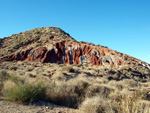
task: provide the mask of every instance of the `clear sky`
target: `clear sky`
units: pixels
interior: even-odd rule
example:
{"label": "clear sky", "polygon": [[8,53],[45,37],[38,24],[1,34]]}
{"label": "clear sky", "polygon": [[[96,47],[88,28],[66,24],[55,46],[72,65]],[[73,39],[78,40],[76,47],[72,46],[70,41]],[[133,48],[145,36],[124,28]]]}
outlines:
{"label": "clear sky", "polygon": [[79,41],[91,42],[95,44],[99,44],[104,46],[108,46],[110,48],[127,54],[147,62],[150,63],[150,46],[149,48],[150,42],[150,0],[0,0],[0,38],[10,36],[13,34],[40,27],[44,27],[53,26],[61,28],[68,33],[74,38]]}

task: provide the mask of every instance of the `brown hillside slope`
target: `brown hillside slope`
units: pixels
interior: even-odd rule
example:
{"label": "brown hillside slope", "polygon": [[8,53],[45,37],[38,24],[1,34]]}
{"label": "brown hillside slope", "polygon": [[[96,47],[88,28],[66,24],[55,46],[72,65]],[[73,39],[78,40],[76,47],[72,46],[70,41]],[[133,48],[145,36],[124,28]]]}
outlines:
{"label": "brown hillside slope", "polygon": [[18,61],[39,62],[46,63],[50,62],[50,63],[71,64],[81,64],[102,65],[116,65],[114,66],[121,65],[141,65],[149,69],[150,69],[150,65],[146,63],[137,59],[122,53],[117,52],[113,50],[107,48],[103,46],[96,46],[93,44],[82,42],[78,42],[75,40],[68,34],[59,28],[55,27],[44,27],[42,28],[38,28],[10,36],[10,37],[5,38],[0,41],[0,60],[3,61],[12,61],[16,60]]}

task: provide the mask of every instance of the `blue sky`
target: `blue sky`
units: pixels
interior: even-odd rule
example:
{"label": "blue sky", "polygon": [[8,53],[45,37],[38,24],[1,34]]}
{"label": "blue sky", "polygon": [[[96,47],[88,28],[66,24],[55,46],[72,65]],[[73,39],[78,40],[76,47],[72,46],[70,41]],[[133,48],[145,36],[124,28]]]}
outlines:
{"label": "blue sky", "polygon": [[0,38],[6,37],[11,35],[17,33],[36,28],[40,27],[55,26],[61,28],[68,33],[74,38],[79,41],[84,41],[102,45],[107,46],[112,49],[117,51],[122,52],[142,60],[150,63],[150,49],[149,45],[150,41],[150,0],[0,0]]}

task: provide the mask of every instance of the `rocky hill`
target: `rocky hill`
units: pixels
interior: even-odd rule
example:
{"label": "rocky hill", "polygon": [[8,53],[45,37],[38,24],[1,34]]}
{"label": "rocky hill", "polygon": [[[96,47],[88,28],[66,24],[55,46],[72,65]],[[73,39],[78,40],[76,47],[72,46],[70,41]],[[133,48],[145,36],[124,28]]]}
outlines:
{"label": "rocky hill", "polygon": [[[136,113],[150,113],[150,65],[147,63],[123,53],[115,51],[103,46],[85,42],[79,42],[71,37],[70,35],[59,28],[53,27],[44,27],[31,30],[0,39],[0,112],[26,112],[30,111],[37,112],[66,113]],[[20,104],[11,103],[6,101],[16,102]],[[61,105],[63,106],[56,106]]]}
{"label": "rocky hill", "polygon": [[17,34],[13,34],[13,35],[0,40],[0,60],[3,61],[21,61],[36,62],[49,63],[70,64],[81,64],[102,65],[112,65],[116,66],[121,65],[141,65],[145,67],[146,68],[150,69],[150,65],[149,64],[132,57],[122,53],[115,51],[103,46],[91,44],[92,43],[79,42],[72,38],[70,35],[59,28],[55,27],[45,27],[41,28],[38,28]]}

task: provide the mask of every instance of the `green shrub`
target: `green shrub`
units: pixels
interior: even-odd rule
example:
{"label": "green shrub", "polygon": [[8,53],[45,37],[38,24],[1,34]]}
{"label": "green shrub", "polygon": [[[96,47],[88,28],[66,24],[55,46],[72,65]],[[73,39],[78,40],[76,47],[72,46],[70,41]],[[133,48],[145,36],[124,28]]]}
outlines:
{"label": "green shrub", "polygon": [[4,96],[5,94],[5,99],[11,101],[19,103],[28,103],[34,101],[39,100],[44,93],[44,88],[39,85],[39,84],[35,86],[30,84],[22,84],[18,85],[15,85],[17,86],[12,89],[6,92],[5,92]]}

